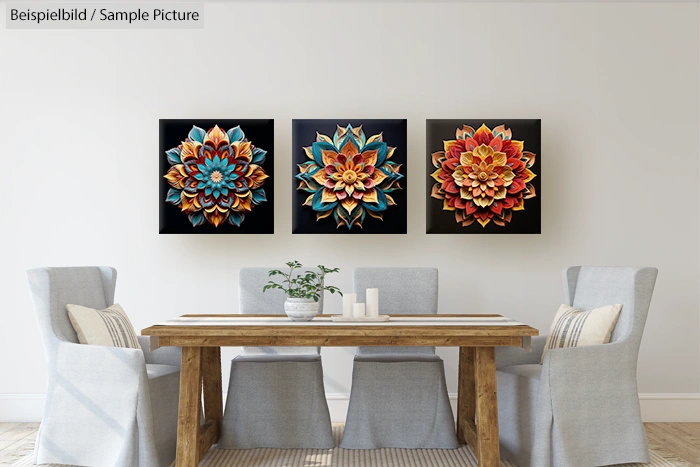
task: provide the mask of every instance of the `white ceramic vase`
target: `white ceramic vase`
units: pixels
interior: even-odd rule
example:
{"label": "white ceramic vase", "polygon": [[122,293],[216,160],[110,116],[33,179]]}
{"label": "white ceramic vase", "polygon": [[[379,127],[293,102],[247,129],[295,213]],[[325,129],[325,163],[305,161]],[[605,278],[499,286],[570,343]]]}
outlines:
{"label": "white ceramic vase", "polygon": [[295,321],[310,321],[315,317],[319,309],[319,303],[314,301],[313,299],[295,298],[288,297],[285,302],[284,307],[286,313],[289,318]]}

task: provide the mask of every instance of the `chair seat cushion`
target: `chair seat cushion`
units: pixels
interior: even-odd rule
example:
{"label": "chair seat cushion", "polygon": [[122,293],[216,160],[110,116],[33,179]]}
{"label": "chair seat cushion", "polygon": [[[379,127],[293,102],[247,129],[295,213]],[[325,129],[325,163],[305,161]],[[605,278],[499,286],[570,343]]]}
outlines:
{"label": "chair seat cushion", "polygon": [[148,378],[149,380],[153,380],[161,377],[175,373],[179,373],[180,369],[178,366],[171,365],[157,364],[147,364],[146,366]]}
{"label": "chair seat cushion", "polygon": [[539,380],[541,373],[542,369],[542,365],[538,364],[525,364],[523,365],[516,365],[505,367],[499,368],[498,372],[526,378]]}

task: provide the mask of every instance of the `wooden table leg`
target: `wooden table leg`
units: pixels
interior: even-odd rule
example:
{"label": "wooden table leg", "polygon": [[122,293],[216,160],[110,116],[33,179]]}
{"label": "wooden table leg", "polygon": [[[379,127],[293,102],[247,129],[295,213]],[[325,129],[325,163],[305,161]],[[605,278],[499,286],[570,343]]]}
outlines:
{"label": "wooden table leg", "polygon": [[199,460],[208,452],[212,445],[217,444],[221,431],[221,426],[223,415],[221,354],[219,347],[206,347],[202,349],[202,371],[204,404],[205,424],[202,430],[199,448]]}
{"label": "wooden table leg", "polygon": [[183,347],[180,382],[176,459],[176,467],[196,467],[199,462],[200,426],[201,411],[202,371],[202,347]]}
{"label": "wooden table leg", "polygon": [[457,431],[459,442],[468,444],[477,458],[479,467],[498,467],[500,463],[500,450],[498,428],[498,417],[496,383],[495,347],[461,347],[459,357],[458,396],[457,409]]}
{"label": "wooden table leg", "polygon": [[468,434],[472,435],[472,441],[475,439],[475,425],[476,407],[474,371],[475,357],[475,348],[467,347],[461,347],[459,353],[458,384],[457,421],[457,432],[459,443],[469,444],[475,452],[476,447],[475,442],[470,442]]}
{"label": "wooden table leg", "polygon": [[495,347],[477,347],[475,351],[475,365],[474,369],[476,392],[476,439],[478,447],[477,459],[479,467],[500,467],[500,452],[498,418],[497,393],[495,351]]}

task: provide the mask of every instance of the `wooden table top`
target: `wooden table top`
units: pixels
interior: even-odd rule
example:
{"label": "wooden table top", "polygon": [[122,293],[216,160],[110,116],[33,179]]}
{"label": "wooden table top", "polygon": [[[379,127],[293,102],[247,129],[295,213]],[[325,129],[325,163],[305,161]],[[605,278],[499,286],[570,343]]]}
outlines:
{"label": "wooden table top", "polygon": [[331,321],[330,315],[320,315],[308,322],[293,322],[284,315],[203,314],[201,315],[187,315],[146,328],[141,331],[142,335],[162,337],[289,337],[391,337],[401,336],[417,338],[458,336],[462,337],[477,336],[503,337],[518,338],[534,336],[539,334],[537,329],[500,315],[490,314],[393,315],[389,322],[360,322],[352,323]]}

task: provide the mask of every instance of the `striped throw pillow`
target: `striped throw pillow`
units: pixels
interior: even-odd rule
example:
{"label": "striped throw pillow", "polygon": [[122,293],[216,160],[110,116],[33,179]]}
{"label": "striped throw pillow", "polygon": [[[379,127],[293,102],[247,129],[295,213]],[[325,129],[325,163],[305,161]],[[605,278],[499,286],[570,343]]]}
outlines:
{"label": "striped throw pillow", "polygon": [[66,306],[70,320],[77,334],[80,343],[85,344],[127,348],[140,349],[136,333],[128,317],[120,305],[116,304],[102,310],[98,310],[78,305],[68,304]]}
{"label": "striped throw pillow", "polygon": [[568,305],[561,305],[551,326],[542,356],[543,363],[546,352],[551,349],[583,346],[609,343],[614,328],[622,308],[622,304],[614,304],[588,310],[574,308]]}

